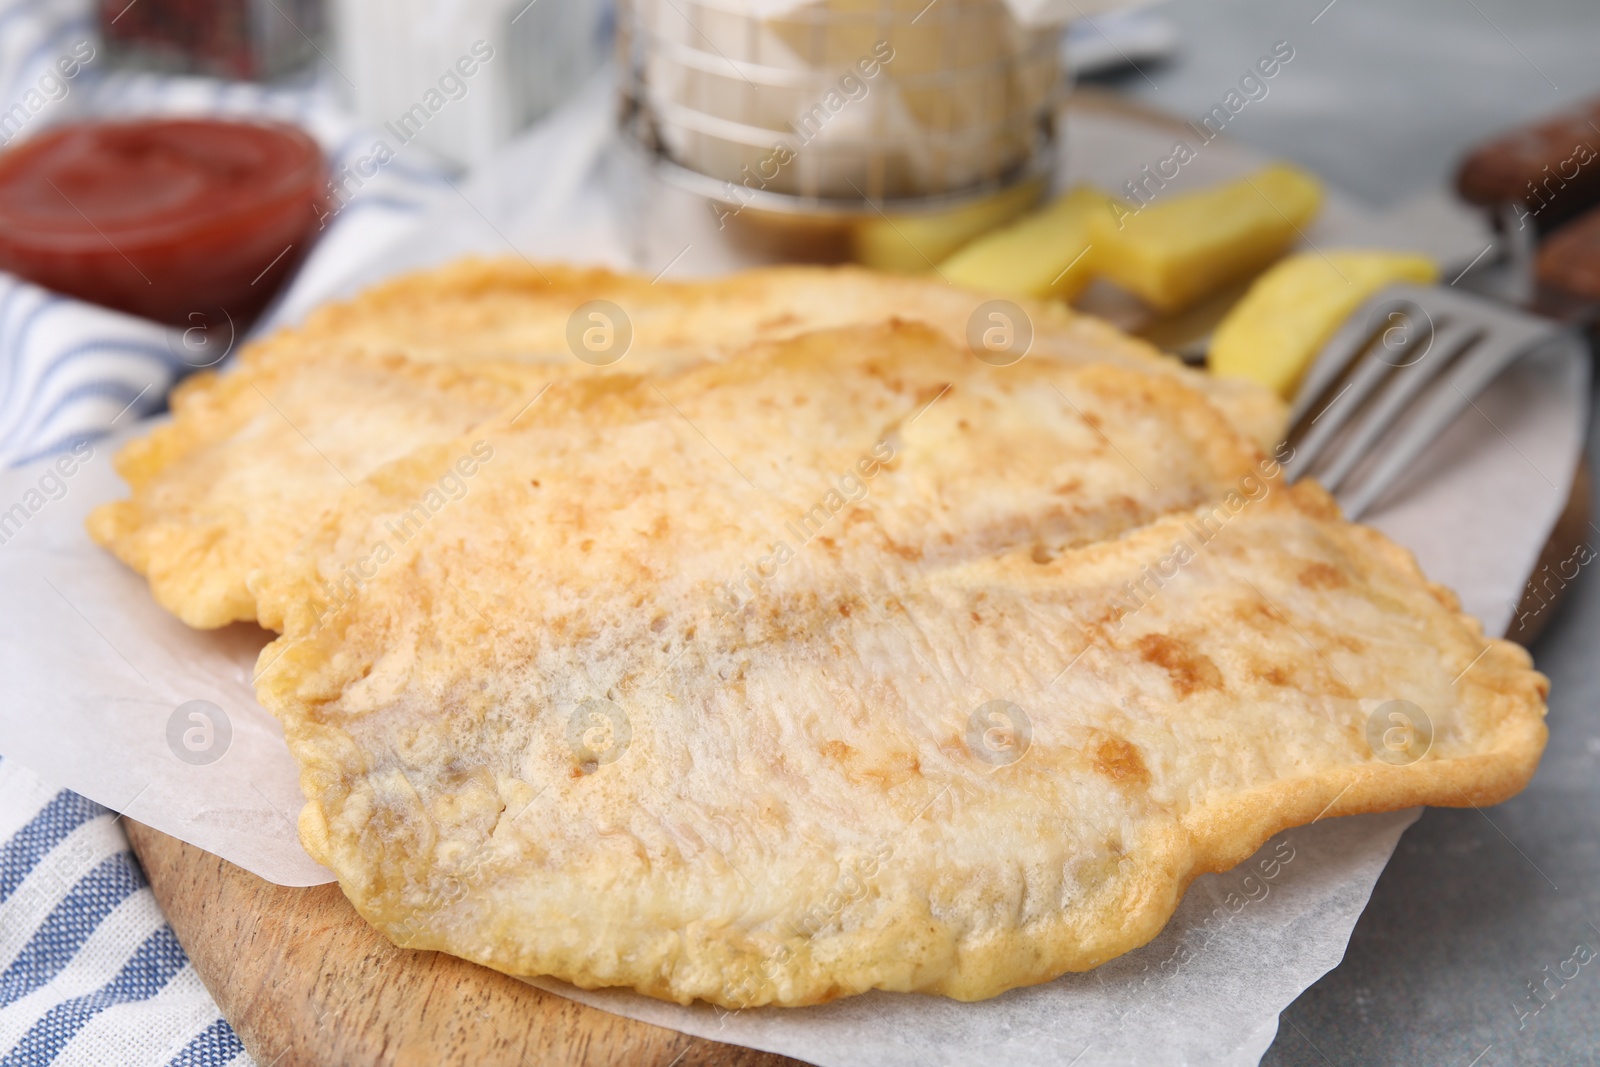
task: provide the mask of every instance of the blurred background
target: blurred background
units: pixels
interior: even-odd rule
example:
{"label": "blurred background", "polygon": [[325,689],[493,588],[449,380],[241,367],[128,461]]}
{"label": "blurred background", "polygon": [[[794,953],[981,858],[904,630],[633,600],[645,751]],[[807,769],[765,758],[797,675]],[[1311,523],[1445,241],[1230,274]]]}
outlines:
{"label": "blurred background", "polygon": [[[132,414],[159,412],[168,385],[192,369],[222,363],[253,324],[291,321],[317,300],[406,262],[405,241],[420,217],[445,209],[523,249],[511,219],[528,216],[548,247],[657,273],[718,269],[733,260],[707,256],[703,231],[751,222],[760,258],[851,257],[917,271],[943,236],[912,241],[914,256],[862,242],[862,227],[930,202],[965,216],[946,252],[1026,210],[1059,183],[1051,168],[1076,150],[1053,118],[1068,85],[1193,123],[1213,109],[1275,42],[1288,42],[1295,57],[1226,127],[1231,140],[1305,168],[1376,219],[1447,200],[1461,158],[1484,138],[1600,94],[1600,5],[1588,0],[1190,0],[1130,8],[1070,1],[1011,4],[1008,15],[967,0],[866,0],[835,6],[855,20],[821,25],[768,0],[776,46],[715,4],[682,2],[697,13],[676,39],[652,22],[673,0],[617,9],[610,0],[55,0],[0,4],[0,141],[18,154],[70,121],[149,115],[270,120],[308,133],[323,162],[271,189],[292,199],[296,222],[237,263],[241,294],[150,310],[89,269],[73,209],[35,241],[26,197],[6,204],[0,164],[0,361],[20,369],[0,410],[0,460],[21,463]],[[1600,927],[1600,667],[1600,589],[1583,577],[1533,650],[1554,684],[1551,745],[1532,788],[1492,812],[1429,810],[1405,836],[1356,931],[1345,961],[1289,1007],[1265,1064],[1600,1063],[1600,970],[1587,970],[1530,1023],[1519,1011],[1532,982]],[[748,182],[774,151],[750,130],[793,123],[791,93],[819,101],[838,93],[795,148],[808,163],[771,165],[784,179]],[[606,239],[556,240],[606,199],[642,202]],[[145,209],[172,216],[173,179],[140,170]],[[691,235],[673,229],[675,196],[710,202]],[[900,27],[894,58],[874,53],[873,19]],[[937,32],[971,52],[918,51],[916,34]],[[597,167],[617,131],[638,158]],[[228,225],[250,230],[270,214],[253,201]],[[873,89],[888,71],[901,80],[897,97]],[[220,157],[212,134],[199,135],[209,161]],[[222,184],[195,193],[222,204]]]}

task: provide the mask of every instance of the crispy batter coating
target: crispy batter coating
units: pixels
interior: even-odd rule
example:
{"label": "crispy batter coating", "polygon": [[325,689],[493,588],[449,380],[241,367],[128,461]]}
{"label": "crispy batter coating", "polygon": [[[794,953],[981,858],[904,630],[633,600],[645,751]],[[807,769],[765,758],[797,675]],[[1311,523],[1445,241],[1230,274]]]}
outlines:
{"label": "crispy batter coating", "polygon": [[[736,354],[754,340],[792,337],[809,330],[898,317],[928,322],[957,342],[984,296],[935,282],[878,275],[856,269],[776,268],[705,282],[660,282],[604,271],[532,265],[519,260],[470,261],[397,279],[315,313],[306,324],[246,348],[231,371],[196,375],[173,394],[173,422],[125,449],[117,464],[134,491],[131,499],[99,508],[89,523],[93,537],[149,579],[156,599],[191,625],[208,628],[257,617],[250,575],[275,563],[352,482],[416,448],[451,439],[505,404],[523,405],[548,381],[620,373],[663,373]],[[1028,358],[1116,364],[1188,383],[1258,442],[1274,442],[1282,428],[1283,406],[1263,388],[1196,375],[1097,321],[1054,305],[1027,306],[1035,336]],[[624,358],[604,368],[577,360],[568,344],[569,320],[590,300],[609,300],[627,313],[634,336]]]}
{"label": "crispy batter coating", "polygon": [[400,357],[342,353],[338,359],[301,363],[260,359],[241,373],[203,373],[184,381],[171,398],[175,418],[129,444],[115,456],[116,468],[133,490],[131,499],[100,505],[88,519],[91,536],[148,579],[154,599],[193,627],[212,628],[255,617],[255,600],[245,584],[251,572],[282,560],[312,523],[360,479],[379,466],[408,454],[419,442],[451,438],[492,417],[519,394],[519,382],[440,364],[417,364]]}
{"label": "crispy batter coating", "polygon": [[[379,465],[306,526],[298,548],[248,580],[263,622],[284,632],[261,656],[257,686],[302,767],[302,838],[368,920],[400,944],[446,951],[504,971],[731,1006],[812,1004],[875,987],[976,999],[1099,964],[1154,937],[1196,874],[1232,867],[1279,830],[1323,817],[1412,806],[1495,803],[1522,788],[1543,750],[1545,682],[1520,648],[1485,636],[1400,547],[1341,516],[1316,485],[1283,486],[1274,464],[1183,376],[1154,372],[1111,341],[1109,356],[987,366],[918,317],[758,342],[731,360],[556,381],[533,405]],[[1091,350],[1100,327],[1064,325]]]}

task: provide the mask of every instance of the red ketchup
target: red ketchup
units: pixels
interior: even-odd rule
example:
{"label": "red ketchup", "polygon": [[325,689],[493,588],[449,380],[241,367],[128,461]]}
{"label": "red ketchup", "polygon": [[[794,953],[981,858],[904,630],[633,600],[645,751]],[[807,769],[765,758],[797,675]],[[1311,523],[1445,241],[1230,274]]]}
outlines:
{"label": "red ketchup", "polygon": [[317,144],[299,129],[278,123],[164,118],[133,121],[74,123],[53,128],[0,155],[0,268],[62,293],[169,324],[189,327],[225,317],[242,326],[259,313],[307,250],[327,209],[326,166]]}

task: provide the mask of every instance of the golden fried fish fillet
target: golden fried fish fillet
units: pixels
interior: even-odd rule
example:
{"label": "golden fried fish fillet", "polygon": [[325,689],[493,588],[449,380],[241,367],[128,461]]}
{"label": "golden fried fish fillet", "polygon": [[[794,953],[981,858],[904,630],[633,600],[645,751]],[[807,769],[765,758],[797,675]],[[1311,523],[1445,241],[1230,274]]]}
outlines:
{"label": "golden fried fish fillet", "polygon": [[[345,303],[329,305],[311,317],[302,332],[304,337],[357,343],[377,350],[402,352],[414,359],[446,362],[485,359],[571,364],[566,332],[573,309],[591,300],[608,300],[626,310],[634,333],[633,347],[615,369],[647,374],[742,348],[751,341],[785,339],[811,331],[899,318],[929,323],[958,345],[964,344],[973,312],[991,297],[938,280],[879,273],[853,267],[780,266],[746,271],[719,279],[655,282],[642,276],[521,260],[468,258],[438,269],[410,274],[374,287]],[[1193,371],[1102,321],[1050,301],[1019,301],[1034,329],[1030,356],[1077,362],[1111,362],[1178,377],[1204,394],[1265,449],[1280,441],[1287,417],[1283,404],[1271,391],[1238,379],[1223,379]]]}
{"label": "golden fried fish fillet", "polygon": [[1518,647],[1491,639],[1380,533],[1345,522],[1316,486],[1283,487],[1275,466],[1179,380],[1108,364],[985,366],[925,325],[890,323],[757,346],[740,359],[653,378],[620,376],[556,383],[513,425],[503,418],[380,468],[322,517],[287,567],[255,576],[264,620],[285,630],[259,660],[257,693],[281,721],[303,776],[302,838],[367,920],[400,944],[450,952],[504,971],[732,1006],[812,1004],[878,987],[975,999],[1099,964],[1154,937],[1195,875],[1237,864],[1276,831],[1322,817],[1427,804],[1492,804],[1525,784],[1543,747],[1545,682]]}
{"label": "golden fried fish fillet", "polygon": [[523,383],[514,376],[499,378],[442,364],[416,364],[401,357],[342,353],[339,358],[304,364],[261,359],[241,373],[200,373],[181,384],[170,399],[176,418],[124,447],[115,458],[117,470],[133,491],[131,499],[101,505],[87,522],[91,536],[148,579],[155,600],[192,626],[206,629],[255,618],[255,601],[245,582],[255,569],[282,560],[316,518],[370,470],[406,455],[420,443],[451,438],[488,419],[519,396]]}
{"label": "golden fried fish fillet", "polygon": [[[737,352],[754,339],[787,337],[819,327],[906,318],[929,322],[959,342],[982,296],[936,282],[890,277],[854,269],[775,268],[712,281],[656,283],[637,276],[508,261],[472,261],[410,275],[318,312],[306,324],[246,348],[231,372],[198,375],[173,395],[173,423],[129,447],[117,460],[134,496],[96,511],[89,524],[93,537],[150,579],[157,600],[193,626],[214,627],[257,617],[248,582],[255,568],[273,565],[349,482],[415,448],[447,439],[486,418],[485,406],[531,397],[548,380],[622,372],[663,373]],[[1175,380],[1200,391],[1257,441],[1275,441],[1282,428],[1282,404],[1264,388],[1195,374],[1099,322],[1055,305],[1029,305],[1035,335],[1029,356],[1077,363],[1111,362]],[[567,337],[574,310],[592,300],[611,300],[632,322],[632,345],[617,364],[596,367],[575,358]],[[393,370],[392,382],[371,368],[375,362]]]}

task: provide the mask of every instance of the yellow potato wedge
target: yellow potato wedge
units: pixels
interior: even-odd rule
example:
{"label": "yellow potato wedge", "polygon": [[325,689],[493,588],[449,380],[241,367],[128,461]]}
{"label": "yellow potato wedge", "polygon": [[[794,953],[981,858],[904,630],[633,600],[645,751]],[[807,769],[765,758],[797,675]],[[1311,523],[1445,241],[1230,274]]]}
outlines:
{"label": "yellow potato wedge", "polygon": [[853,231],[854,260],[867,267],[890,272],[911,274],[928,272],[958,249],[980,235],[1014,219],[1034,206],[1044,191],[1042,180],[1031,180],[953,209],[924,215],[906,214],[867,217]]}
{"label": "yellow potato wedge", "polygon": [[1352,312],[1382,287],[1399,282],[1426,284],[1437,281],[1438,269],[1431,259],[1421,255],[1383,251],[1333,250],[1323,254],[1311,252],[1290,256],[1263,273],[1220,324],[1213,336],[1208,357],[1211,371],[1217,375],[1248,379],[1268,386],[1287,399],[1319,350]]}
{"label": "yellow potato wedge", "polygon": [[1077,186],[1043,208],[967,244],[939,266],[939,274],[954,284],[1022,297],[1074,299],[1093,277],[1090,228],[1092,214],[1109,214],[1110,196],[1090,186]]}
{"label": "yellow potato wedge", "polygon": [[1130,291],[1157,310],[1166,313],[1177,311],[1210,293],[1271,263],[1295,241],[1301,228],[1315,215],[1322,198],[1321,186],[1313,176],[1286,164],[1274,164],[1234,181],[1197,192],[1159,199],[1141,208],[1114,201],[1111,209],[1090,219],[1096,272]]}

